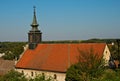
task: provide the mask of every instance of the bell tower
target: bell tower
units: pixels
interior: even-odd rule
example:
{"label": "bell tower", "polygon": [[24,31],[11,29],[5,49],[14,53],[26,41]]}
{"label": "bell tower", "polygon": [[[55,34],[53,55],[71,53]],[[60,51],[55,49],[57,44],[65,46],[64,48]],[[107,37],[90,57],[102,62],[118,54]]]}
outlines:
{"label": "bell tower", "polygon": [[29,31],[28,36],[29,49],[35,49],[38,43],[40,43],[42,40],[42,33],[38,28],[39,24],[37,22],[36,15],[35,6],[32,8],[34,8],[33,17],[33,21],[31,25],[32,29]]}

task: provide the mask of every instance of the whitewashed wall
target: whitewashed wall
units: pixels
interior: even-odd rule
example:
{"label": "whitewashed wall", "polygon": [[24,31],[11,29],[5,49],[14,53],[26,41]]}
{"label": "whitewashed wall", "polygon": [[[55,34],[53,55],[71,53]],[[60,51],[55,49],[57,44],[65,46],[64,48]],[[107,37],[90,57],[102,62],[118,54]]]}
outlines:
{"label": "whitewashed wall", "polygon": [[[64,73],[53,72],[43,71],[34,70],[20,69],[16,69],[17,71],[22,73],[23,72],[27,79],[28,78],[30,77],[33,78],[37,75],[39,74],[43,74],[48,77],[50,76],[53,77],[54,80],[57,81],[65,81],[65,78],[66,74]],[[56,80],[54,77],[56,74]],[[30,75],[33,73],[33,76]]]}
{"label": "whitewashed wall", "polygon": [[0,57],[4,56],[6,54],[4,53],[0,53]]}
{"label": "whitewashed wall", "polygon": [[103,59],[105,59],[105,66],[108,66],[108,63],[111,56],[110,51],[107,45],[106,44],[103,54]]}

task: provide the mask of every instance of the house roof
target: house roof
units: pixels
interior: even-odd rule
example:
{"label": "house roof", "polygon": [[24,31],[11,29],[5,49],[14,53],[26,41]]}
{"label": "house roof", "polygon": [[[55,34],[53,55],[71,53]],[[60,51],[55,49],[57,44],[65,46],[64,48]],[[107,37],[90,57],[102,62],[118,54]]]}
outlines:
{"label": "house roof", "polygon": [[105,43],[85,43],[69,44],[65,44],[61,43],[63,44],[38,44],[38,46],[33,50],[27,49],[22,56],[18,62],[17,61],[16,68],[21,68],[40,70],[51,71],[62,72],[66,72],[70,65],[71,65],[78,62],[78,58],[77,57],[79,56],[80,52],[79,53],[78,49],[83,51],[90,50],[92,48],[96,54],[97,53],[100,56],[102,56],[106,45]]}
{"label": "house roof", "polygon": [[8,60],[4,60],[0,58],[0,75],[4,75],[5,74],[9,71],[13,69],[14,69],[15,61]]}

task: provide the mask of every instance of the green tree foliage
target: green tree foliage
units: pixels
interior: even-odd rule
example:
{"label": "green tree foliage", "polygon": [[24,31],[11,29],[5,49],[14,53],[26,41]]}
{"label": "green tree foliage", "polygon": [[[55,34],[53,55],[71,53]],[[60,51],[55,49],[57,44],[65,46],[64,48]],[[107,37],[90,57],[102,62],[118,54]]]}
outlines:
{"label": "green tree foliage", "polygon": [[0,81],[53,81],[55,80],[51,77],[50,76],[48,77],[44,75],[37,75],[33,78],[29,77],[30,78],[25,78],[25,75],[22,73],[20,73],[14,70],[9,71],[6,75],[5,73],[5,75],[0,77]]}
{"label": "green tree foliage", "polygon": [[101,78],[98,80],[96,81],[120,81],[120,70],[118,70],[106,69],[103,74]]}
{"label": "green tree foliage", "polygon": [[6,51],[4,56],[1,57],[4,58],[6,60],[13,60],[15,56],[11,51]]}
{"label": "green tree foliage", "polygon": [[114,42],[114,45],[110,45],[109,48],[113,59],[115,60],[119,60],[120,62],[120,53],[118,53],[118,51],[120,52],[120,46],[118,50],[118,44],[117,42]]}
{"label": "green tree foliage", "polygon": [[117,39],[104,39],[92,38],[94,39],[83,40],[80,42],[85,43],[105,43],[110,44],[116,40]]}
{"label": "green tree foliage", "polygon": [[5,75],[0,77],[0,81],[27,81],[27,80],[23,74],[13,70],[10,71],[6,74]]}
{"label": "green tree foliage", "polygon": [[114,45],[110,46],[109,46],[111,54],[112,54],[113,59],[116,59],[117,61],[118,57],[118,48],[116,42]]}
{"label": "green tree foliage", "polygon": [[50,76],[48,77],[44,75],[39,75],[41,74],[35,76],[37,77],[33,78],[32,78],[28,81],[53,81],[55,80],[51,77]]}
{"label": "green tree foliage", "polygon": [[16,58],[14,57],[19,58],[19,56],[23,51],[24,50],[23,45],[24,47],[26,43],[24,42],[1,42],[0,45],[0,53],[4,53],[6,54],[2,57],[5,59],[10,60],[12,60]]}
{"label": "green tree foliage", "polygon": [[85,51],[80,51],[79,49],[80,54],[78,58],[79,62],[78,63],[73,65],[67,70],[66,77],[66,81],[90,81],[94,80],[94,81],[100,77],[101,77],[103,72],[104,72],[104,65],[103,67],[104,62],[101,56],[100,58],[97,53],[96,55],[92,49],[91,50]]}

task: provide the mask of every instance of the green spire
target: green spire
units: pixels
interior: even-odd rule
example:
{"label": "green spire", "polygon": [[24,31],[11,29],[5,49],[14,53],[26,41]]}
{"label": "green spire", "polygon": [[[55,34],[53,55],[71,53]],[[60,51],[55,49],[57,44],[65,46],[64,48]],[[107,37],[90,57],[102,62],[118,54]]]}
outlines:
{"label": "green spire", "polygon": [[36,7],[34,5],[33,9],[34,7],[34,12],[33,21],[31,25],[32,27],[36,27],[37,29],[38,25],[36,17],[36,13],[35,9]]}

